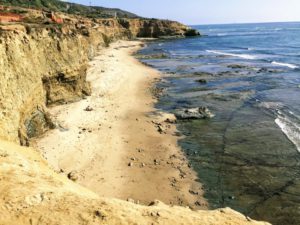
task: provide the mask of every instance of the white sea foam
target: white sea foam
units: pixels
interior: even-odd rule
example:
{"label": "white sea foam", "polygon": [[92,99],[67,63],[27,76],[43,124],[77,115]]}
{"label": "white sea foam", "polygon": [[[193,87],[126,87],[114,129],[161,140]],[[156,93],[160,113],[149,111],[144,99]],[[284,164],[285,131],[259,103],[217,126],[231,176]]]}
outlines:
{"label": "white sea foam", "polygon": [[280,66],[287,67],[292,69],[296,69],[300,67],[297,66],[292,64],[286,63],[282,63],[274,61],[273,60],[272,64]]}
{"label": "white sea foam", "polygon": [[250,59],[252,60],[256,59],[256,57],[252,55],[244,54],[235,54],[218,51],[212,50],[206,50],[206,52],[220,55],[229,56],[237,57],[246,59]]}
{"label": "white sea foam", "polygon": [[300,152],[300,126],[298,125],[289,118],[281,114],[275,119],[275,123],[279,126],[282,131],[287,137],[296,147],[299,152]]}

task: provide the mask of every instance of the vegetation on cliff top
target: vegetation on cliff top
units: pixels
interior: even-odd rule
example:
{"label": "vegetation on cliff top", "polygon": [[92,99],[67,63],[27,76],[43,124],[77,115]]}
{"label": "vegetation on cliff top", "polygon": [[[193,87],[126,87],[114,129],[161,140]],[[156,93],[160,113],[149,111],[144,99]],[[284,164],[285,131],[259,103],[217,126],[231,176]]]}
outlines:
{"label": "vegetation on cliff top", "polygon": [[65,2],[57,0],[1,0],[1,4],[14,6],[25,7],[55,11],[58,11],[73,14],[79,15],[92,18],[109,18],[114,17],[116,13],[118,17],[125,18],[137,18],[138,16],[132,13],[118,9],[113,9],[95,6],[91,6],[91,7],[83,5],[72,3]]}

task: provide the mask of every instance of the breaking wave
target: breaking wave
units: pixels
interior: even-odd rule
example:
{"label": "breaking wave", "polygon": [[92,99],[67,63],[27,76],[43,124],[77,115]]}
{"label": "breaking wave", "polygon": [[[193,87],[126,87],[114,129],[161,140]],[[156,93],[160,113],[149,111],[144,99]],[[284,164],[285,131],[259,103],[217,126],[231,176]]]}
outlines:
{"label": "breaking wave", "polygon": [[257,58],[256,57],[252,55],[244,54],[236,54],[223,52],[219,51],[211,50],[206,50],[206,52],[220,55],[229,56],[237,57],[247,59],[253,60]]}

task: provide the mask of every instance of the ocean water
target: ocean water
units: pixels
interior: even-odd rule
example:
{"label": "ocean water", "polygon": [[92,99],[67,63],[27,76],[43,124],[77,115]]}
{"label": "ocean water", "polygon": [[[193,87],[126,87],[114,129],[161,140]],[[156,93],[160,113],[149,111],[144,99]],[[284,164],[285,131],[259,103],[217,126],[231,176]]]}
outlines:
{"label": "ocean water", "polygon": [[179,142],[197,173],[200,182],[204,184],[205,196],[208,200],[211,208],[230,207],[256,219],[266,220],[278,225],[293,224],[300,224],[300,23],[272,23],[268,24],[244,24],[196,26],[204,36],[195,38],[159,41],[151,43],[137,54],[145,63],[158,69],[164,73],[164,78],[157,86],[165,90],[156,107],[169,112],[173,112],[178,109],[205,106],[209,108],[216,117],[209,120],[178,121],[178,129],[185,137]]}

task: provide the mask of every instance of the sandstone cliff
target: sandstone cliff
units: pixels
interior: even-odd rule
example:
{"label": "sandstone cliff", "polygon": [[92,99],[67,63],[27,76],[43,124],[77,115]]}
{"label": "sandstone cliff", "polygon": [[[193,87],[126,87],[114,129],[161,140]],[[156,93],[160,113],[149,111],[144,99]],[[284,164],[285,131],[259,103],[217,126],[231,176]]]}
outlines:
{"label": "sandstone cliff", "polygon": [[[105,19],[91,20],[80,18],[68,18],[63,26],[52,24],[48,25],[38,24],[22,24],[1,26],[0,45],[0,65],[1,69],[0,74],[1,78],[0,105],[1,109],[0,120],[0,138],[12,141],[20,141],[22,145],[28,145],[28,139],[42,133],[55,124],[51,124],[46,112],[46,105],[55,104],[60,104],[75,101],[91,93],[85,78],[86,74],[87,63],[98,49],[109,44],[111,40],[139,37],[156,37],[166,35],[183,35],[189,28],[176,22],[164,21],[152,21],[137,19],[131,20]],[[43,15],[35,12],[35,16],[42,19]]]}
{"label": "sandstone cliff", "polygon": [[[0,141],[0,206],[1,210],[0,217],[0,224],[149,224],[261,224],[229,209],[210,211],[194,211],[184,208],[167,206],[160,203],[147,207],[112,199],[100,199],[97,195],[49,169],[46,163],[34,149],[22,147],[12,142],[29,145],[30,139],[56,126],[47,113],[47,106],[54,104],[63,104],[78,100],[90,94],[90,87],[86,79],[86,73],[88,62],[98,50],[106,46],[113,40],[140,37],[151,37],[183,35],[191,29],[176,22],[138,19],[130,20],[108,19],[89,20],[82,18],[65,18],[66,23],[62,25],[35,23],[26,23],[0,26],[0,109],[0,139],[10,142]],[[36,12],[36,19],[44,19],[42,14]]]}

